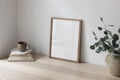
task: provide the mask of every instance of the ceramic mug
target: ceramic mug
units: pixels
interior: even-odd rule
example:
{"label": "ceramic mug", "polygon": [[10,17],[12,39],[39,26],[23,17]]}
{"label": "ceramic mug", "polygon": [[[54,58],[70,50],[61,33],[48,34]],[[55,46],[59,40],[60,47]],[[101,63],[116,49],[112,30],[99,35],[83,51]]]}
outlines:
{"label": "ceramic mug", "polygon": [[27,50],[27,44],[23,41],[21,41],[17,43],[17,49],[22,52],[25,52],[26,48]]}

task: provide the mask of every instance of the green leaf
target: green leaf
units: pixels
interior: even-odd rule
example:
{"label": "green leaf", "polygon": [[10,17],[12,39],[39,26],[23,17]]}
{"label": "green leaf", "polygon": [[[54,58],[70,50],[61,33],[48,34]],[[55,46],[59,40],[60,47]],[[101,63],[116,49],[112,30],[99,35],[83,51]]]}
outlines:
{"label": "green leaf", "polygon": [[96,35],[94,31],[93,30],[92,32],[95,37]]}
{"label": "green leaf", "polygon": [[115,34],[112,36],[113,40],[118,40],[119,38],[120,37],[116,34]]}
{"label": "green leaf", "polygon": [[119,34],[120,32],[120,27],[118,30]]}
{"label": "green leaf", "polygon": [[110,48],[108,44],[104,43],[103,42],[103,47],[104,45],[105,49],[109,49]]}
{"label": "green leaf", "polygon": [[99,42],[97,42],[93,45],[97,47],[99,44]]}
{"label": "green leaf", "polygon": [[103,18],[101,17],[100,18],[100,19],[103,23]]}
{"label": "green leaf", "polygon": [[98,27],[98,31],[99,29],[101,32],[102,28],[103,27]]}
{"label": "green leaf", "polygon": [[112,37],[112,32],[107,30],[108,34]]}
{"label": "green leaf", "polygon": [[90,49],[94,50],[95,48],[93,44],[92,46],[91,44]]}
{"label": "green leaf", "polygon": [[100,47],[96,50],[96,53],[100,53],[103,49],[104,48]]}
{"label": "green leaf", "polygon": [[116,40],[114,40],[113,39],[112,44],[114,48],[118,48],[119,46],[120,45],[116,44]]}
{"label": "green leaf", "polygon": [[114,44],[113,46],[114,48],[118,48],[120,46],[118,44]]}
{"label": "green leaf", "polygon": [[111,43],[109,41],[105,41],[105,43],[107,43],[110,47]]}
{"label": "green leaf", "polygon": [[107,36],[105,36],[104,39],[106,40],[110,37]]}
{"label": "green leaf", "polygon": [[104,38],[100,38],[100,41],[103,42],[106,40]]}
{"label": "green leaf", "polygon": [[97,48],[96,53],[100,53],[100,50],[98,49]]}
{"label": "green leaf", "polygon": [[95,40],[98,40],[97,36],[96,38],[95,36]]}
{"label": "green leaf", "polygon": [[114,27],[114,25],[108,25],[106,26]]}
{"label": "green leaf", "polygon": [[103,34],[108,35],[108,32],[106,31],[103,32],[105,33]]}
{"label": "green leaf", "polygon": [[116,50],[115,49],[114,53],[119,54],[120,54],[120,49]]}

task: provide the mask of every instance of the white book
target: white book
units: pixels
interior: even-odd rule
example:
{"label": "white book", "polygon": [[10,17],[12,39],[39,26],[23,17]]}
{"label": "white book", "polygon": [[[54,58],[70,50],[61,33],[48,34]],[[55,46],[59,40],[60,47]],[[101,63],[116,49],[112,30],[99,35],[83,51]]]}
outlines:
{"label": "white book", "polygon": [[8,61],[12,62],[13,61],[34,61],[35,59],[33,55],[29,56],[9,56]]}
{"label": "white book", "polygon": [[22,52],[18,50],[15,48],[13,50],[12,48],[10,55],[23,55],[27,54],[32,53],[32,49],[28,49],[24,51],[26,52]]}

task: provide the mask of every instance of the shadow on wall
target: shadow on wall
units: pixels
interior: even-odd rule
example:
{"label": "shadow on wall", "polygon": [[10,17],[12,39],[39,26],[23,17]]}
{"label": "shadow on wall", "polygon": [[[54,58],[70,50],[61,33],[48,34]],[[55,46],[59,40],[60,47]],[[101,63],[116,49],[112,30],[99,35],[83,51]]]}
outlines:
{"label": "shadow on wall", "polygon": [[84,62],[85,55],[85,51],[84,53],[85,49],[84,46],[85,48],[85,41],[84,43],[85,39],[85,38],[84,34],[85,36],[84,32],[85,34],[84,26],[85,28],[85,23],[83,19],[82,22],[82,30],[81,34],[82,32],[81,37],[81,47],[80,51],[81,49],[80,54],[80,58],[81,60],[79,61]]}
{"label": "shadow on wall", "polygon": [[[5,42],[1,41],[3,43],[1,44],[0,45],[4,45],[2,46],[0,46],[0,59],[3,59],[8,57],[10,53],[11,49],[15,48],[16,44],[15,46],[16,42],[10,41]],[[5,45],[5,43],[6,43],[6,44]]]}

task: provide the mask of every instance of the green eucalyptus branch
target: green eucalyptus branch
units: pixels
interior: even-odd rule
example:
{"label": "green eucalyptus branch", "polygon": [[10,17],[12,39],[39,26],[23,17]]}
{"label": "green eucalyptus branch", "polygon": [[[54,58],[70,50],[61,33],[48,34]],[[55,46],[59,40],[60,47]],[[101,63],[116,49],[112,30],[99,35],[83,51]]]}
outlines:
{"label": "green eucalyptus branch", "polygon": [[[120,43],[120,40],[118,34],[111,34],[113,33],[106,28],[109,27],[114,27],[114,25],[106,25],[104,22],[103,18],[101,16],[100,19],[103,24],[103,27],[98,27],[99,32],[100,31],[103,31],[105,35],[99,39],[98,38],[93,30],[93,34],[95,38],[96,41],[93,46],[92,44],[90,47],[91,48],[89,49],[96,50],[96,53],[99,53],[103,51],[107,51],[111,53],[113,53],[120,54],[120,45],[119,47]],[[120,34],[120,27],[118,30],[119,36]],[[119,44],[117,44],[117,41],[119,41]]]}

